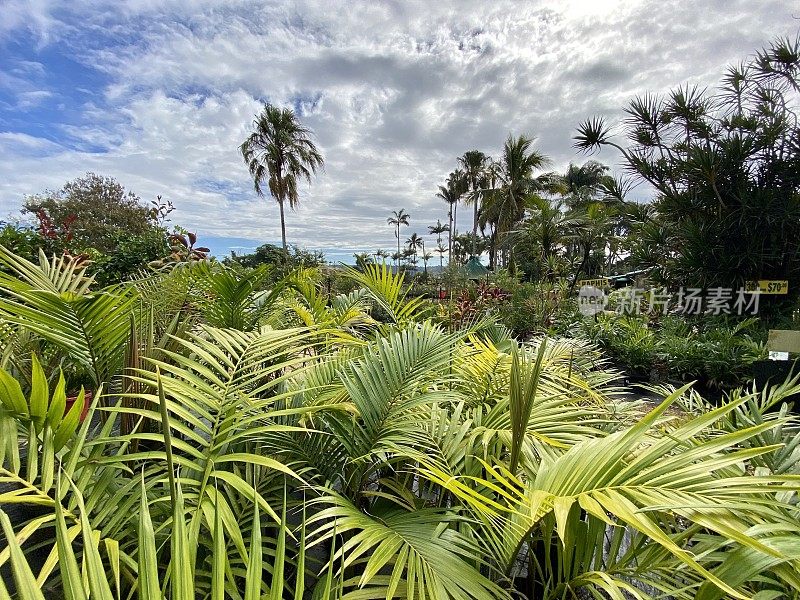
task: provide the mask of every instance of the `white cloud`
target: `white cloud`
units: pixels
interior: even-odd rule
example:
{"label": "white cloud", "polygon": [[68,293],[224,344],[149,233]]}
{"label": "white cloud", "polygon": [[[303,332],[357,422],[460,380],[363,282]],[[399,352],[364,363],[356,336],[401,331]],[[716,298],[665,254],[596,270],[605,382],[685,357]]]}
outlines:
{"label": "white cloud", "polygon": [[[31,20],[21,8],[0,19],[0,37],[23,27],[35,27],[39,40],[65,43],[79,60],[106,73],[110,83],[82,107],[83,122],[59,127],[69,144],[0,137],[7,159],[0,163],[0,214],[14,210],[23,194],[55,187],[89,169],[113,176],[146,199],[160,194],[177,204],[175,220],[202,234],[275,241],[280,237],[276,208],[271,200],[255,198],[237,148],[262,100],[298,106],[304,121],[315,131],[326,158],[325,173],[301,193],[302,207],[288,218],[288,238],[307,247],[373,248],[393,246],[393,235],[385,220],[390,211],[402,207],[412,213],[412,231],[424,232],[446,209],[433,195],[461,152],[475,147],[496,154],[508,132],[533,134],[558,168],[582,159],[571,150],[571,137],[579,121],[596,113],[618,116],[625,101],[636,93],[665,90],[687,80],[713,85],[725,64],[739,60],[777,35],[795,35],[789,7],[781,2],[715,1],[700,3],[614,0],[569,2],[508,3],[302,2],[292,3],[140,1],[102,6],[85,0],[58,10],[29,3]],[[104,30],[115,44],[80,43]],[[29,94],[49,91],[36,88],[22,90]],[[460,229],[471,227],[466,216]]]}

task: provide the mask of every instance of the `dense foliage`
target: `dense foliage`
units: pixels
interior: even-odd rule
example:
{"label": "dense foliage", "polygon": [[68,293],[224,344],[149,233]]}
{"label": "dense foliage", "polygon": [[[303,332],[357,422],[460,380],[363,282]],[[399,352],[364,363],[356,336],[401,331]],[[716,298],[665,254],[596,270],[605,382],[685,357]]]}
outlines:
{"label": "dense foliage", "polygon": [[748,280],[765,279],[789,280],[792,290],[800,283],[800,256],[796,242],[800,231],[800,129],[797,118],[797,95],[800,70],[800,41],[785,40],[778,40],[742,65],[730,67],[719,89],[714,93],[686,85],[662,97],[647,95],[633,99],[626,109],[627,116],[623,126],[629,145],[614,141],[610,127],[600,118],[591,119],[580,126],[576,146],[587,151],[608,145],[618,149],[628,170],[654,187],[658,194],[651,211],[637,226],[632,236],[632,258],[640,266],[654,267],[653,277],[674,285],[707,287],[716,286],[736,287]]}
{"label": "dense foliage", "polygon": [[[797,420],[786,413],[785,398],[800,391],[795,381],[762,393],[738,389],[714,409],[686,387],[672,392],[655,406],[617,397],[616,376],[591,345],[552,337],[519,344],[504,328],[485,318],[442,326],[427,301],[410,296],[401,276],[381,264],[346,271],[356,291],[329,298],[317,270],[302,269],[280,284],[261,291],[266,269],[249,270],[200,261],[186,263],[101,291],[80,265],[63,259],[34,264],[2,250],[0,260],[8,271],[1,303],[3,366],[0,376],[0,522],[9,546],[0,553],[1,597],[133,598],[487,598],[638,597],[708,598],[795,597],[799,588],[796,492],[800,488]],[[80,423],[81,396],[65,411],[70,384],[60,372],[74,363],[91,375],[85,383],[94,393],[87,418]]]}
{"label": "dense foliage", "polygon": [[86,175],[66,183],[61,190],[26,197],[22,212],[35,218],[35,226],[7,224],[0,233],[0,243],[29,260],[37,261],[40,248],[48,254],[82,255],[92,261],[90,270],[102,284],[110,284],[129,278],[141,270],[150,262],[164,257],[170,252],[169,235],[165,226],[173,207],[171,203],[162,201],[160,197],[148,206],[132,192],[127,190],[113,178],[87,173]]}

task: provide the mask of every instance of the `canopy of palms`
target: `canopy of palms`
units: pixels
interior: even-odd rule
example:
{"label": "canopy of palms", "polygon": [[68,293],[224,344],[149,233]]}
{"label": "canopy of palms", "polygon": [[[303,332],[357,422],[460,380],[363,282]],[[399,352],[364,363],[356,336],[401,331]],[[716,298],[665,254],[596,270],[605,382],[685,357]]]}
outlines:
{"label": "canopy of palms", "polygon": [[494,187],[486,193],[484,213],[481,221],[493,224],[495,231],[495,236],[490,253],[490,266],[494,265],[498,246],[502,239],[523,216],[533,193],[547,189],[553,177],[547,175],[535,177],[535,171],[549,164],[549,158],[533,148],[533,139],[522,135],[515,137],[510,135],[505,143],[501,158],[492,164],[493,176],[495,180]]}
{"label": "canopy of palms", "polygon": [[240,150],[254,182],[255,191],[259,196],[263,196],[265,182],[271,195],[278,204],[280,213],[282,244],[285,253],[288,249],[286,240],[285,209],[286,203],[293,210],[299,202],[298,179],[304,179],[310,183],[312,175],[324,165],[323,157],[312,139],[312,131],[300,124],[293,110],[266,103],[262,111],[253,122],[253,131],[240,146]]}
{"label": "canopy of palms", "polygon": [[482,152],[478,150],[471,150],[464,153],[459,159],[459,163],[464,174],[468,188],[465,198],[466,202],[473,204],[473,230],[472,255],[475,255],[477,250],[477,240],[478,216],[483,195],[481,191],[487,188],[489,179],[487,176],[487,170],[489,163],[489,158]]}

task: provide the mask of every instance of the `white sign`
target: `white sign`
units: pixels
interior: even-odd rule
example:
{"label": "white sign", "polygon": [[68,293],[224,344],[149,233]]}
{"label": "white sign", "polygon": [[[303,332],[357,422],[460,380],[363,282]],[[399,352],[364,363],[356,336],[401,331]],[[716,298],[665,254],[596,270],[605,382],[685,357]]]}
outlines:
{"label": "white sign", "polygon": [[578,304],[579,310],[584,316],[591,317],[601,312],[605,309],[608,299],[604,292],[600,289],[593,286],[585,285],[580,288],[578,295]]}

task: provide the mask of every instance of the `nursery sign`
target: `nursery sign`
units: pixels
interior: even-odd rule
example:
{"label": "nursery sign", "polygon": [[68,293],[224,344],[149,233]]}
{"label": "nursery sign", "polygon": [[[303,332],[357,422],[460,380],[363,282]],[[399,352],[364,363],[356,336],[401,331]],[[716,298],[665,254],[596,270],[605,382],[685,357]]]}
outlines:
{"label": "nursery sign", "polygon": [[593,316],[603,311],[607,303],[608,299],[604,292],[596,286],[584,285],[579,289],[578,302],[579,311],[584,315],[588,317]]}
{"label": "nursery sign", "polygon": [[578,282],[579,288],[586,286],[598,288],[608,287],[610,281],[606,278],[598,278],[592,279],[581,280]]}
{"label": "nursery sign", "polygon": [[762,294],[775,295],[784,295],[788,294],[788,280],[760,280],[758,281],[749,281],[745,283],[745,290],[752,293],[757,292]]}

